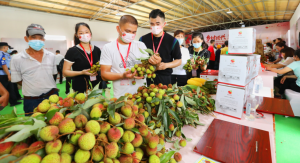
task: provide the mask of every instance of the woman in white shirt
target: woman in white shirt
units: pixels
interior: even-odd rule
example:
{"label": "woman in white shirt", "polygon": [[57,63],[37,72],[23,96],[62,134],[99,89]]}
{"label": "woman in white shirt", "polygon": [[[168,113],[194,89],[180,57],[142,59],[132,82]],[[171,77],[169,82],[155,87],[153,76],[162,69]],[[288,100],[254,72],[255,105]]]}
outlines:
{"label": "woman in white shirt", "polygon": [[182,60],[181,65],[177,67],[173,68],[173,72],[171,78],[171,80],[172,84],[178,83],[176,84],[179,86],[183,86],[187,84],[187,79],[186,70],[183,69],[183,67],[187,62],[188,58],[189,60],[190,58],[189,52],[187,48],[180,46],[183,44],[185,36],[184,32],[181,30],[177,30],[176,32],[175,30],[174,36],[178,41],[179,43],[182,56],[181,58]]}

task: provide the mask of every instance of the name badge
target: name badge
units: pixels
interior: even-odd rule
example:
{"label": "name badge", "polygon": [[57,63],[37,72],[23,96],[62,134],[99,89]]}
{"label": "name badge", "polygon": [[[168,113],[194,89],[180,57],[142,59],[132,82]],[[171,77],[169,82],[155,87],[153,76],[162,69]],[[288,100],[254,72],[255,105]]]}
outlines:
{"label": "name badge", "polygon": [[90,76],[90,81],[95,81],[96,80],[96,76]]}
{"label": "name badge", "polygon": [[122,79],[120,85],[123,86],[129,86],[130,84],[129,80],[127,79]]}

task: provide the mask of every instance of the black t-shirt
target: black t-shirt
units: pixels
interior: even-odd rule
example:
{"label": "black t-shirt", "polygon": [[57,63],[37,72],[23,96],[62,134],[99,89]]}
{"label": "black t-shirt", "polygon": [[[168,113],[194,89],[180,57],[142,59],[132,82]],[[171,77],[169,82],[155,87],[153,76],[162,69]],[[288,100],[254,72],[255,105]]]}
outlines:
{"label": "black t-shirt", "polygon": [[[71,62],[73,62],[72,69],[74,71],[81,71],[85,69],[90,69],[91,67],[89,61],[88,61],[84,52],[82,49],[76,46],[72,46],[74,47],[69,48],[65,56],[65,59]],[[78,76],[72,77],[72,87],[74,90],[75,91],[81,92],[85,92],[87,88],[89,88],[90,84],[89,86],[90,77],[86,75],[80,75]],[[94,46],[93,51],[92,49],[93,60],[93,64],[96,64],[99,60],[100,62],[101,50],[96,46]],[[93,86],[93,87],[98,84],[100,80],[100,76],[98,74],[97,79],[98,80],[92,81],[91,82]],[[91,59],[91,56],[89,52],[88,54],[87,52],[89,59]]]}
{"label": "black t-shirt", "polygon": [[[159,53],[161,58],[162,58],[162,62],[167,63],[172,62],[172,61],[177,59],[181,59],[181,52],[179,44],[176,38],[165,32],[164,36],[159,49],[158,52]],[[148,49],[152,49],[153,51],[153,46],[152,37],[151,33],[148,33],[140,38],[140,41],[144,43]],[[155,72],[156,74],[165,75],[171,75],[173,71],[172,72],[172,68],[169,68],[165,70],[160,70]],[[161,39],[161,37],[155,37],[153,36],[154,45],[156,50],[157,50],[157,48]]]}

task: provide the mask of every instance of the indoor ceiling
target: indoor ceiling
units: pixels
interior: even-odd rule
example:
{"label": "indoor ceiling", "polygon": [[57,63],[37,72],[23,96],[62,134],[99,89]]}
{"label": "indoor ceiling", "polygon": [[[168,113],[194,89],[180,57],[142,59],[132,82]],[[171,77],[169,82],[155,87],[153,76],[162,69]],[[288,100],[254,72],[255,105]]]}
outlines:
{"label": "indoor ceiling", "polygon": [[0,0],[0,5],[15,7],[51,13],[85,18],[91,21],[97,21],[118,22],[120,16],[128,14],[137,18],[140,27],[149,28],[148,16],[152,9],[160,9],[165,12],[167,25],[165,30],[171,32],[180,29],[186,32],[190,32],[194,30],[207,30],[205,31],[230,28],[232,24],[238,24],[242,21],[245,22],[246,26],[252,25],[267,24],[275,22],[282,22],[290,20],[300,1],[300,0]]}

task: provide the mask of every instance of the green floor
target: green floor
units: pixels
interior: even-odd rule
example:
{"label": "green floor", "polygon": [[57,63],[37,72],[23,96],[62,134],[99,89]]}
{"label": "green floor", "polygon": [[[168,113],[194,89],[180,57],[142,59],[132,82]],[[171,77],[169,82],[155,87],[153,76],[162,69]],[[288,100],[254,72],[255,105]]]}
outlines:
{"label": "green floor", "polygon": [[[279,115],[275,115],[275,125],[276,151],[276,155],[277,163],[293,163],[300,162],[300,153],[299,155],[300,147],[300,118],[294,118],[290,117],[286,118],[283,116]],[[60,90],[59,94],[62,98],[66,98],[65,91],[65,82],[62,83],[64,84],[57,84],[57,88]],[[5,109],[0,112],[0,116],[2,114],[6,114],[11,113],[13,107],[7,106]],[[23,104],[21,104],[16,106],[17,110],[17,112],[21,117],[24,112],[22,108],[23,108]],[[113,96],[113,89],[111,89],[111,96]],[[107,86],[112,88],[112,83]],[[20,92],[21,94],[21,89]]]}

